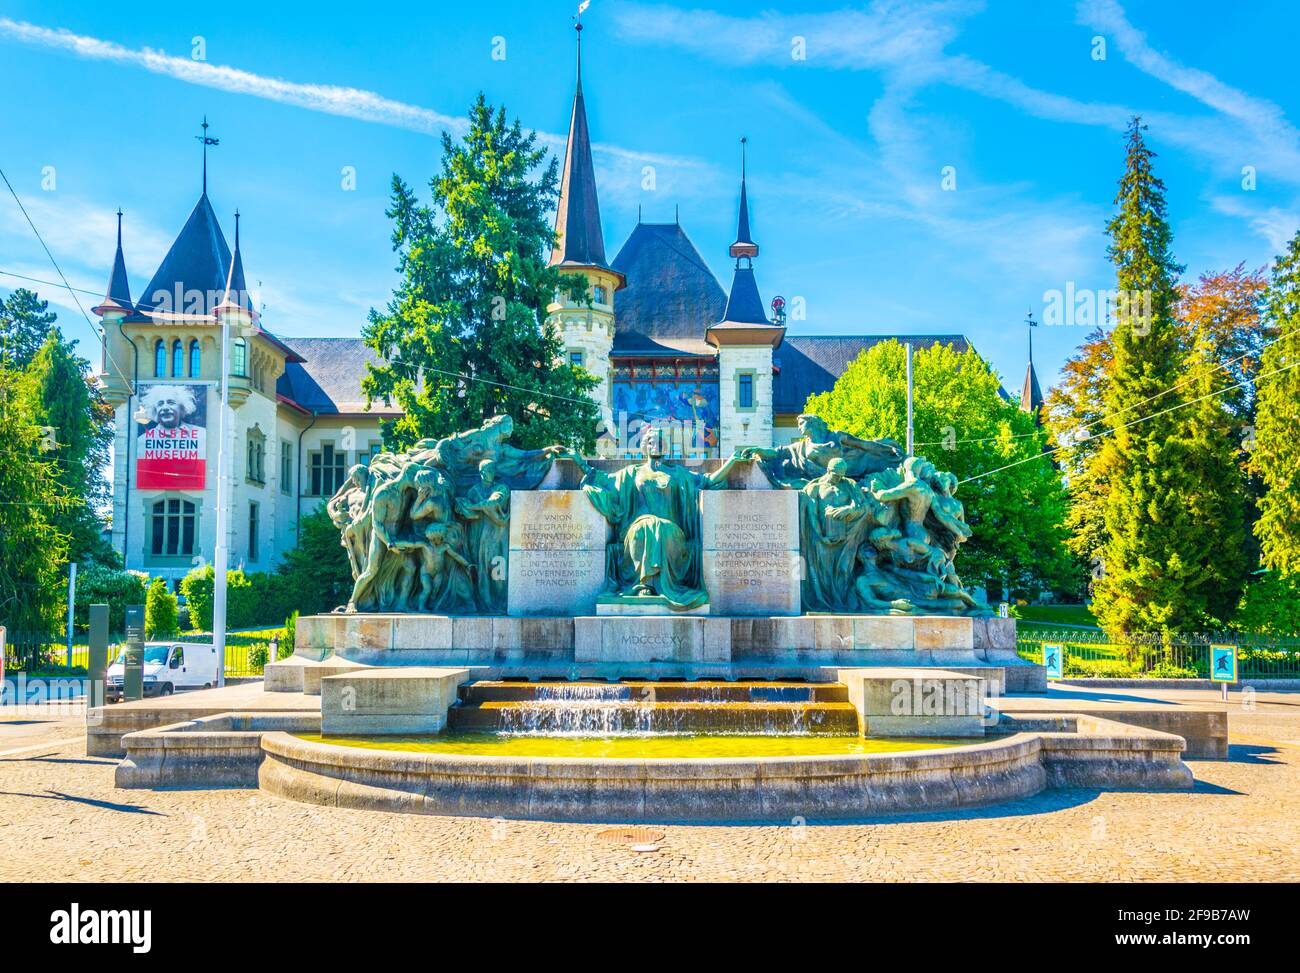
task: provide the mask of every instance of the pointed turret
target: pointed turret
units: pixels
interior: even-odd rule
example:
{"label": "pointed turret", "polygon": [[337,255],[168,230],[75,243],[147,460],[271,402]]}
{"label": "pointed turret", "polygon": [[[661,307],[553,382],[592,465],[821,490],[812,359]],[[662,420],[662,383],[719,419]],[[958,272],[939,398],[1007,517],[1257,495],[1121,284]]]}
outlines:
{"label": "pointed turret", "polygon": [[218,316],[231,311],[240,311],[247,315],[250,321],[256,321],[260,316],[253,306],[246,284],[240,249],[240,213],[235,211],[235,247],[230,262],[222,300],[213,311]]}
{"label": "pointed turret", "polygon": [[1026,322],[1029,328],[1029,357],[1020,399],[1019,407],[1021,411],[1032,414],[1036,425],[1041,425],[1041,412],[1044,401],[1033,362],[1032,329],[1038,325],[1034,320],[1031,313]]}
{"label": "pointed turret", "polygon": [[720,408],[719,455],[728,455],[748,446],[769,447],[773,446],[773,353],[783,340],[785,328],[768,320],[751,261],[760,251],[750,232],[745,151],[747,140],[742,138],[742,170],[736,240],[728,249],[735,262],[733,278],[722,320],[710,327],[706,334],[707,341],[718,349]]}
{"label": "pointed turret", "polygon": [[97,307],[93,308],[93,312],[102,317],[111,312],[128,314],[133,310],[122,245],[122,210],[117,210],[117,242],[115,256],[105,297]]}
{"label": "pointed turret", "polygon": [[768,318],[757,284],[751,260],[759,254],[759,248],[751,236],[747,193],[746,150],[747,139],[742,138],[742,176],[736,240],[729,248],[729,254],[736,259],[731,288],[722,320],[708,329],[707,339],[713,344],[731,343],[779,345],[784,335],[784,327],[772,323]]}
{"label": "pointed turret", "polygon": [[751,258],[757,256],[759,252],[758,245],[752,241],[749,223],[749,212],[747,196],[746,159],[746,150],[747,138],[742,138],[742,174],[737,236],[735,241],[729,248],[730,255],[735,258],[746,257]]}
{"label": "pointed turret", "polygon": [[610,266],[606,259],[582,83],[581,38],[582,23],[575,24],[577,47],[577,68],[576,83],[555,225],[556,237],[549,263],[565,277],[584,277],[588,293],[576,298],[561,290],[547,307],[548,323],[555,327],[564,344],[564,365],[583,369],[599,381],[590,395],[600,406],[602,428],[596,441],[602,449],[613,443],[612,432],[614,428],[609,390],[610,356],[614,334],[614,294],[627,283],[623,274]]}
{"label": "pointed turret", "polygon": [[550,261],[553,266],[609,269],[605,252],[581,74],[581,36],[582,26],[580,22],[575,27],[577,34],[577,77],[555,225],[556,237]]}

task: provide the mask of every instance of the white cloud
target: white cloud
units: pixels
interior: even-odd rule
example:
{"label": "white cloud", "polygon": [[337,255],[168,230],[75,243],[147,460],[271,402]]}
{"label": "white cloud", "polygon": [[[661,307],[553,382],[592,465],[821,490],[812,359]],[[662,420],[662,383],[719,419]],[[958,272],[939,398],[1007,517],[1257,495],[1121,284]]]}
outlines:
{"label": "white cloud", "polygon": [[[295,82],[253,73],[238,68],[179,57],[148,48],[134,49],[106,40],[0,17],[0,37],[37,47],[68,53],[79,58],[128,65],[179,81],[259,98],[309,110],[427,134],[464,132],[468,121],[427,108],[395,100],[367,90],[344,86]],[[641,179],[641,168],[650,164],[659,170],[660,189],[670,186],[673,177],[689,171],[697,175],[710,167],[693,158],[638,151],[604,143],[593,143],[593,151],[604,175],[608,175],[614,192]],[[539,140],[562,156],[567,136],[538,130]]]}

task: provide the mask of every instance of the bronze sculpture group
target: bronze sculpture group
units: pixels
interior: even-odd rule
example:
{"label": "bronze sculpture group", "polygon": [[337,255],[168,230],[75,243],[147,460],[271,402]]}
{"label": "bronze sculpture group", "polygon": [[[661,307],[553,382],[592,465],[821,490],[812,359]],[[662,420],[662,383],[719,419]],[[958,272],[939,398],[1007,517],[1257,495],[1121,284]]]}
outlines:
{"label": "bronze sculpture group", "polygon": [[573,461],[584,472],[580,489],[613,530],[606,557],[606,594],[620,598],[654,599],[668,611],[689,611],[709,602],[701,577],[700,492],[725,487],[736,464],[756,463],[774,488],[798,491],[802,602],[805,612],[920,614],[992,614],[962,587],[953,563],[958,549],[972,534],[954,492],[957,478],[919,456],[908,457],[892,439],[865,440],[831,429],[816,415],[799,416],[801,439],[782,447],[741,449],[708,475],[665,461],[665,436],[652,426],[642,438],[643,461],[609,472],[560,445],[525,452],[507,443],[514,425],[508,416],[495,416],[481,427],[438,440],[423,440],[403,454],[382,453],[365,466],[355,466],[327,507],[349,558],[355,583],[346,612],[422,612],[440,614],[500,614],[506,610],[511,489],[535,489],[558,457]]}

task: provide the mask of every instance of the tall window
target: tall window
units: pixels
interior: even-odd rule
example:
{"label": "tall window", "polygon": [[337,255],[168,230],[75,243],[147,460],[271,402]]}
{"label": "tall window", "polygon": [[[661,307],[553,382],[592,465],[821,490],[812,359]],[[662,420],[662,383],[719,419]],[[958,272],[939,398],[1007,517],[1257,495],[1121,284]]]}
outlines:
{"label": "tall window", "polygon": [[160,338],[155,341],[154,352],[154,378],[160,378],[166,377],[166,346],[164,341]]}
{"label": "tall window", "polygon": [[179,378],[185,377],[185,368],[184,349],[183,342],[179,339],[175,339],[172,345],[172,377]]}
{"label": "tall window", "polygon": [[259,428],[255,426],[246,433],[246,478],[253,483],[260,484],[265,484],[265,436],[261,432]]}
{"label": "tall window", "polygon": [[155,502],[152,508],[150,549],[152,554],[158,556],[188,556],[196,553],[196,533],[197,509],[193,502],[177,498],[170,498]]}
{"label": "tall window", "polygon": [[247,377],[247,345],[245,339],[241,337],[236,337],[233,342],[232,365],[231,363],[232,374],[238,377]]}
{"label": "tall window", "polygon": [[346,476],[346,453],[335,449],[333,444],[322,444],[320,451],[314,451],[309,454],[310,483],[310,495],[318,497],[331,496],[340,488]]}
{"label": "tall window", "polygon": [[291,443],[282,440],[280,455],[280,491],[286,495],[292,495],[294,487],[293,482],[294,467],[293,462],[293,447]]}
{"label": "tall window", "polygon": [[599,305],[607,304],[607,292],[605,287],[600,285],[596,285],[592,287],[593,297],[593,303]]}
{"label": "tall window", "polygon": [[738,395],[737,406],[740,408],[753,408],[754,404],[753,386],[754,378],[753,374],[747,373],[743,373],[738,376]]}
{"label": "tall window", "polygon": [[258,561],[259,535],[259,503],[250,501],[249,508],[248,533],[248,561]]}
{"label": "tall window", "polygon": [[189,378],[199,378],[201,373],[201,351],[200,342],[196,339],[192,339],[189,346]]}

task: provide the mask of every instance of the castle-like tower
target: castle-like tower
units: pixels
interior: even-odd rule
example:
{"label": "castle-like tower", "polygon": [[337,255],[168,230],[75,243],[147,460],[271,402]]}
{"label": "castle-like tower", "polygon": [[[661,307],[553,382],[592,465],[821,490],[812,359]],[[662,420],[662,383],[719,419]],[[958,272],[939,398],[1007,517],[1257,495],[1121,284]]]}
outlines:
{"label": "castle-like tower", "polygon": [[722,320],[710,327],[706,335],[707,342],[718,349],[719,374],[720,454],[726,456],[742,446],[773,446],[773,352],[784,339],[785,327],[768,321],[751,264],[760,251],[751,236],[747,192],[745,142],[742,138],[742,172],[737,235],[728,252],[735,260],[733,280]]}
{"label": "castle-like tower", "polygon": [[612,396],[610,380],[610,355],[614,338],[614,293],[625,285],[624,275],[611,268],[606,258],[581,76],[581,22],[575,25],[577,41],[577,79],[556,219],[556,240],[549,263],[565,275],[584,275],[589,286],[587,300],[577,302],[562,294],[547,307],[548,320],[556,326],[564,342],[568,361],[587,370],[601,382],[591,394],[601,406],[602,431],[601,452],[613,452],[616,429],[612,414]]}

